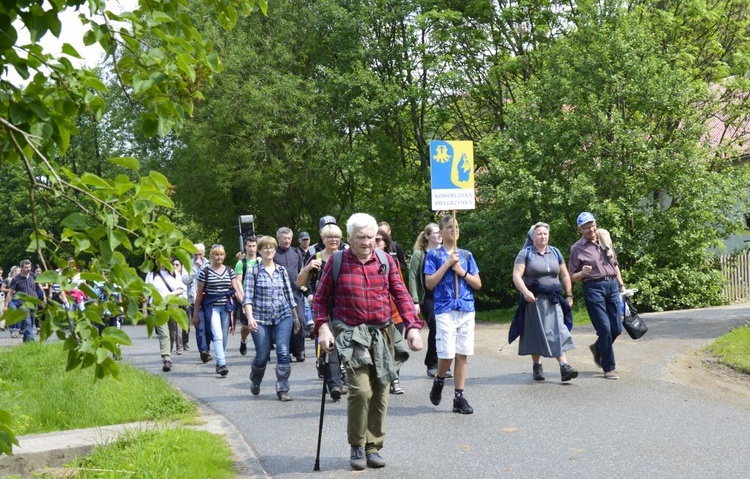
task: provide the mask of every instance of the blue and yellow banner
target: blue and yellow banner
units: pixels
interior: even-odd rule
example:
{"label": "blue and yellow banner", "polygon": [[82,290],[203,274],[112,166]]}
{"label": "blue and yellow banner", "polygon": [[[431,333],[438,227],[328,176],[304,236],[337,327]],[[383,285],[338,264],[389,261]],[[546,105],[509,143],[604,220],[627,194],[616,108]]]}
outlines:
{"label": "blue and yellow banner", "polygon": [[432,140],[430,144],[430,152],[432,199],[432,210],[466,210],[475,208],[473,141],[452,141]]}

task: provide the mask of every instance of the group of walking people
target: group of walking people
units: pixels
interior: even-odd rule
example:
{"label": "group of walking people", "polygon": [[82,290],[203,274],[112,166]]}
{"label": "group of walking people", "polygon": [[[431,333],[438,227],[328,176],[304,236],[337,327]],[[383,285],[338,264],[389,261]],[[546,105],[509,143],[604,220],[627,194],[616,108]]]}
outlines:
{"label": "group of walking people", "polygon": [[[186,297],[200,357],[204,364],[214,359],[216,373],[223,378],[229,371],[226,359],[227,338],[237,319],[241,325],[240,354],[247,354],[247,337],[252,336],[255,354],[251,363],[250,394],[259,396],[272,350],[276,349],[275,392],[281,402],[291,401],[290,383],[292,357],[304,362],[305,338],[309,332],[329,358],[325,364],[328,394],[336,401],[347,395],[347,436],[350,447],[350,466],[355,470],[384,467],[382,451],[389,395],[404,393],[399,378],[400,367],[412,351],[423,349],[421,330],[425,322],[429,329],[424,365],[433,382],[427,396],[433,405],[440,406],[447,378],[453,377],[452,411],[461,414],[474,413],[465,393],[468,357],[474,354],[475,307],[474,292],[483,286],[473,253],[458,247],[460,228],[454,216],[445,215],[436,223],[428,223],[418,236],[408,265],[402,249],[390,236],[390,227],[365,213],[355,213],[346,222],[346,245],[342,230],[331,215],[319,219],[320,242],[309,247],[309,234],[303,233],[305,249],[291,248],[292,230],[281,227],[274,236],[245,237],[245,250],[234,269],[225,264],[227,255],[223,245],[215,244],[206,252],[205,245],[197,244],[189,271],[174,259],[172,272],[161,266],[145,278],[163,297],[171,295]],[[572,247],[567,265],[560,250],[550,244],[550,226],[542,221],[532,225],[514,262],[512,280],[520,295],[518,309],[510,328],[509,343],[519,338],[518,355],[531,355],[533,380],[545,380],[541,357],[557,359],[562,381],[571,381],[579,374],[568,362],[566,353],[575,347],[572,335],[573,282],[582,282],[586,307],[597,334],[597,341],[589,347],[606,379],[618,379],[613,344],[622,329],[620,321],[620,294],[625,288],[609,234],[598,228],[593,214],[584,211],[576,219],[581,238]],[[164,372],[172,370],[171,353],[176,345],[178,354],[189,349],[189,332],[171,324],[157,328]],[[28,290],[30,264],[22,263],[22,271],[12,279],[2,307],[8,308],[16,292]]]}

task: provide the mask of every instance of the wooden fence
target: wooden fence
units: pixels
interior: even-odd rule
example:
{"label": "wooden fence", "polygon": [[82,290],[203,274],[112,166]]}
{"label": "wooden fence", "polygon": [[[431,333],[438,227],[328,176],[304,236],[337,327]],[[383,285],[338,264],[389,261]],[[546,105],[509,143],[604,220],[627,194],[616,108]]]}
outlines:
{"label": "wooden fence", "polygon": [[723,294],[725,300],[729,303],[746,302],[750,302],[750,251],[740,253],[720,255],[721,270],[725,278],[725,284]]}

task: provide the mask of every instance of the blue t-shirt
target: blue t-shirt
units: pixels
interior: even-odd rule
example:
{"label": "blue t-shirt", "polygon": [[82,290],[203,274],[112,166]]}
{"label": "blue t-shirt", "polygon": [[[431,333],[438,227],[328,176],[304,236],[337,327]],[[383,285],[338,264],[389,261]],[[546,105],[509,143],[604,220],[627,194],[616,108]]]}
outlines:
{"label": "blue t-shirt", "polygon": [[[463,278],[458,278],[458,298],[456,298],[455,287],[455,280],[456,276],[450,268],[444,275],[433,291],[435,314],[445,313],[454,310],[470,312],[475,311],[474,304],[473,290]],[[442,245],[439,249],[429,251],[425,259],[424,268],[425,275],[432,275],[451,257]],[[461,265],[469,274],[474,275],[479,273],[478,267],[470,251],[459,249],[459,260]]]}

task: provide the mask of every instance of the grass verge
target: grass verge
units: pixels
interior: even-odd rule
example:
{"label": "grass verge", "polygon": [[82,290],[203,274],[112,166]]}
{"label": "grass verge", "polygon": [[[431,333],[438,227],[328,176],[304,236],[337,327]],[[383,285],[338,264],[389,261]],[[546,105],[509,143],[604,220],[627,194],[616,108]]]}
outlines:
{"label": "grass verge", "polygon": [[173,477],[183,479],[228,479],[236,476],[231,459],[231,450],[223,438],[204,431],[179,428],[129,433],[112,443],[97,447],[92,454],[75,462],[71,467],[73,471],[78,470],[78,475],[69,477],[92,479],[159,479]]}
{"label": "grass verge", "polygon": [[[515,314],[517,307],[511,308],[504,308],[485,311],[477,311],[475,316],[477,321],[502,324],[511,322]],[[573,319],[574,325],[586,324],[590,324],[589,316],[584,305],[574,305],[573,312]]]}
{"label": "grass verge", "polygon": [[708,348],[710,352],[718,358],[720,362],[729,366],[746,374],[750,374],[750,324],[736,328],[715,340]]}
{"label": "grass verge", "polygon": [[5,385],[0,391],[0,410],[9,411],[14,419],[13,429],[17,435],[22,435],[100,426],[146,420],[169,420],[192,419],[197,411],[195,405],[186,399],[165,380],[123,363],[120,371],[121,381],[110,379],[96,380],[92,369],[65,371],[67,353],[63,351],[61,343],[43,343],[33,342],[0,351],[0,377]]}

